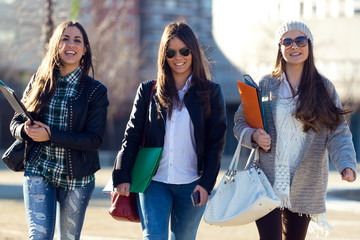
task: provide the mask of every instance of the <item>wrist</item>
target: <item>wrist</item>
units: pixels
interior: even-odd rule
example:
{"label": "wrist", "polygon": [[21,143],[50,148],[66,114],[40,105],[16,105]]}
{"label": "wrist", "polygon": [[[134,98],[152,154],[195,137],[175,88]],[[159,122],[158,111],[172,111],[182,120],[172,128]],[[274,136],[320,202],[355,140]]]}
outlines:
{"label": "wrist", "polygon": [[255,132],[253,132],[251,136],[251,140],[253,143],[257,143],[255,136]]}
{"label": "wrist", "polygon": [[51,135],[50,132],[51,134],[50,130],[48,130],[45,126],[44,128],[49,138],[50,141],[51,137]]}

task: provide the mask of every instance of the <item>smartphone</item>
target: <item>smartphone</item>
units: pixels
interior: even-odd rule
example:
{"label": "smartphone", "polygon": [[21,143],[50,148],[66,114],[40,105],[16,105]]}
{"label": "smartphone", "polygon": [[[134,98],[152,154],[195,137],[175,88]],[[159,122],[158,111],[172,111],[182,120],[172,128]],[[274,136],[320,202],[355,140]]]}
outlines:
{"label": "smartphone", "polygon": [[199,191],[195,191],[197,192],[193,192],[191,195],[191,199],[193,204],[193,206],[195,206],[200,203],[200,193]]}

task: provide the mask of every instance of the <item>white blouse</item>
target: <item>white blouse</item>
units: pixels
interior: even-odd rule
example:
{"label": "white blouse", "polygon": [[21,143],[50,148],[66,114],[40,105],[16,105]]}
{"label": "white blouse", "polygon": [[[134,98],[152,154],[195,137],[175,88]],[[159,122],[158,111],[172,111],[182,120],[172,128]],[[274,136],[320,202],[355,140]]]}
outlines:
{"label": "white blouse", "polygon": [[[194,134],[194,127],[187,109],[185,105],[183,105],[182,109],[174,108],[172,114],[171,119],[167,119],[162,157],[156,174],[153,178],[153,180],[170,184],[187,184],[199,179],[197,172],[197,161],[196,146]],[[180,100],[183,101],[184,96],[190,86],[191,80],[191,76],[190,76],[183,89],[178,91]]]}

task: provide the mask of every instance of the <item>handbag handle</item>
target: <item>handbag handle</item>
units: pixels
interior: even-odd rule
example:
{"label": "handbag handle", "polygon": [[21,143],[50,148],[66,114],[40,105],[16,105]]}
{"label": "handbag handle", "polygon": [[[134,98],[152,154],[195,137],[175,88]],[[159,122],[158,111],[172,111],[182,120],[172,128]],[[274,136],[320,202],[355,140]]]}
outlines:
{"label": "handbag handle", "polygon": [[251,128],[245,128],[241,133],[239,138],[238,141],[237,147],[234,154],[231,162],[228,169],[231,170],[237,170],[237,168],[240,156],[241,150],[241,143],[244,135],[247,130]]}
{"label": "handbag handle", "polygon": [[[226,176],[230,179],[234,177],[236,174],[238,170],[237,170],[240,157],[241,149],[242,146],[241,145],[242,140],[245,133],[249,128],[245,128],[241,133],[239,139],[238,144],[227,172],[225,176]],[[248,166],[254,153],[255,153],[254,161],[251,162],[251,167],[253,167],[257,169],[259,168],[259,152],[258,146],[256,149],[252,149],[252,150],[248,158],[247,162],[245,166]]]}

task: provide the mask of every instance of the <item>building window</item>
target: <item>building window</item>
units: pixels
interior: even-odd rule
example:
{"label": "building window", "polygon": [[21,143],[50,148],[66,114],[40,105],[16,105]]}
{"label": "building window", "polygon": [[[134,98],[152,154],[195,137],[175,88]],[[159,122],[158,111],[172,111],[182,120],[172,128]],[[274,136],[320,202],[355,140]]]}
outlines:
{"label": "building window", "polygon": [[311,0],[303,0],[305,1],[301,2],[300,7],[300,13],[302,17],[303,15],[303,17],[308,19],[312,17],[314,9],[313,11],[313,4]]}
{"label": "building window", "polygon": [[355,0],[354,3],[354,14],[359,16],[360,14],[360,0]]}
{"label": "building window", "polygon": [[[117,7],[123,7],[124,3],[124,0],[118,0],[116,3]],[[133,2],[132,1],[132,3],[133,3]]]}
{"label": "building window", "polygon": [[338,18],[340,14],[339,13],[340,3],[339,5],[339,0],[331,0],[330,5],[330,16],[336,18],[337,16]]}
{"label": "building window", "polygon": [[271,21],[275,21],[279,20],[280,4],[276,3],[278,2],[271,1],[267,4],[269,4],[269,8],[268,15],[269,13],[269,18]]}
{"label": "building window", "polygon": [[281,20],[293,19],[297,19],[301,16],[299,16],[300,12],[300,5],[298,2],[294,1],[286,1],[280,4],[280,16]]}
{"label": "building window", "polygon": [[0,0],[0,4],[13,4],[14,2],[14,0]]}
{"label": "building window", "polygon": [[203,6],[206,11],[212,10],[212,1],[203,1],[202,4],[203,2]]}
{"label": "building window", "polygon": [[176,7],[176,1],[174,0],[167,0],[165,3],[167,7],[171,9],[175,9]]}
{"label": "building window", "polygon": [[10,42],[15,40],[15,38],[16,34],[14,30],[10,30],[0,29],[0,42]]}
{"label": "building window", "polygon": [[354,15],[354,1],[352,0],[345,0],[345,16],[348,17],[353,17]]}
{"label": "building window", "polygon": [[320,19],[322,19],[326,17],[326,7],[325,0],[318,0],[316,3],[316,16]]}

